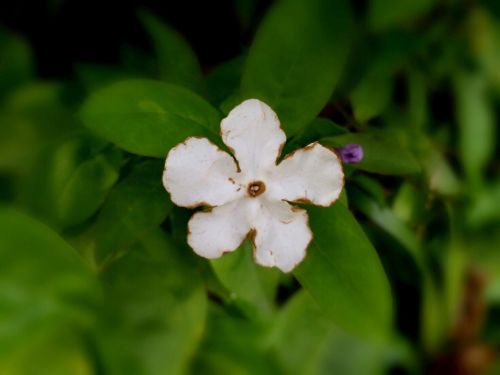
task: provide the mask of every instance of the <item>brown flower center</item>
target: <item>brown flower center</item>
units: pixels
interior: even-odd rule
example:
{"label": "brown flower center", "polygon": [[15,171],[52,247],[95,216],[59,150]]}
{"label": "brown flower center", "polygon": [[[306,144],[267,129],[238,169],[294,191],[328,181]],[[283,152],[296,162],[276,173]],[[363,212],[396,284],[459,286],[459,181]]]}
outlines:
{"label": "brown flower center", "polygon": [[261,181],[256,181],[251,183],[250,183],[247,190],[249,195],[252,197],[256,197],[260,195],[264,192],[266,188],[264,183]]}

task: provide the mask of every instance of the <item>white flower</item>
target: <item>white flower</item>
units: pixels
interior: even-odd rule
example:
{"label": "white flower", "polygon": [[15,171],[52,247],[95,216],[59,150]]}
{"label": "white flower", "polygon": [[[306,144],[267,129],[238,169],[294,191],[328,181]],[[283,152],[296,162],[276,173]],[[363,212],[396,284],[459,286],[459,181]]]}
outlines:
{"label": "white flower", "polygon": [[286,138],[276,115],[268,105],[255,99],[245,101],[231,111],[221,123],[222,140],[232,152],[238,163],[227,153],[222,151],[207,139],[192,137],[170,150],[166,160],[163,183],[175,204],[185,207],[211,206],[212,210],[196,212],[189,222],[188,243],[198,255],[208,258],[219,258],[223,253],[235,250],[249,235],[253,240],[255,261],[262,266],[277,267],[284,272],[290,272],[305,256],[306,250],[312,238],[307,212],[287,202],[309,203],[322,206],[329,206],[339,197],[344,183],[341,163],[335,152],[317,143],[313,143],[288,155],[277,165],[277,161]]}

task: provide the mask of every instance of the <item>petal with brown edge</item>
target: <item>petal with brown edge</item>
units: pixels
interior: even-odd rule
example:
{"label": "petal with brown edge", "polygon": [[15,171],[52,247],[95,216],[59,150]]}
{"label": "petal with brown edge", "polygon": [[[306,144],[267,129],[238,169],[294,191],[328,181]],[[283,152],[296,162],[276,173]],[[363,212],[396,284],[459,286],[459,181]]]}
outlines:
{"label": "petal with brown edge", "polygon": [[286,202],[280,201],[272,202],[263,200],[257,215],[255,215],[252,225],[255,231],[254,237],[255,255],[255,259],[258,264],[269,267],[276,267],[285,272],[289,272],[305,258],[307,248],[312,238],[312,233],[308,225],[308,216],[306,211],[299,208],[293,207]]}
{"label": "petal with brown edge", "polygon": [[188,224],[189,231],[188,238],[188,243],[198,255],[211,259],[220,257],[226,252],[232,251],[239,247],[251,229],[247,217],[247,212],[246,208],[247,200],[241,199],[215,208],[208,212],[198,212],[191,218]]}
{"label": "petal with brown edge", "polygon": [[271,174],[269,184],[272,188],[268,194],[272,199],[306,203],[322,206],[328,206],[338,199],[344,185],[344,176],[340,159],[334,151],[318,143],[314,143],[288,155],[277,167]]}
{"label": "petal with brown edge", "polygon": [[226,118],[221,121],[221,132],[224,143],[233,151],[242,172],[250,179],[256,179],[260,178],[262,172],[275,165],[281,151],[281,149],[286,140],[286,136],[280,125],[277,115],[268,105],[256,99],[250,99],[243,102],[232,110]]}
{"label": "petal with brown edge", "polygon": [[219,206],[236,199],[245,193],[237,181],[237,166],[231,156],[221,150],[207,139],[192,137],[170,150],[165,163],[165,169],[163,175],[163,183],[166,190],[170,193],[172,201],[179,206],[194,208],[201,205]]}

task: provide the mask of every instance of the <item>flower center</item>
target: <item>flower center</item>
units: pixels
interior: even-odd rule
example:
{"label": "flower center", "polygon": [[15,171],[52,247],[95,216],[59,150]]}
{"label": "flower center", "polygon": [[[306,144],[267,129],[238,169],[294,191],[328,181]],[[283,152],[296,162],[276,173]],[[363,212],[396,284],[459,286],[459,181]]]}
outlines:
{"label": "flower center", "polygon": [[254,181],[249,184],[247,189],[248,193],[251,197],[256,197],[260,195],[264,192],[266,188],[264,183],[261,181]]}

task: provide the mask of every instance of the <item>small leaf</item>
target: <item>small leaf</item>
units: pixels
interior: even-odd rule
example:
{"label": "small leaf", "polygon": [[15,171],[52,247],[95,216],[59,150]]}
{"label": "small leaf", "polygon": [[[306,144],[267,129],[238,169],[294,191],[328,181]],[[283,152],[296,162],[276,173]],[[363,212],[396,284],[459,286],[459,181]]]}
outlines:
{"label": "small leaf", "polygon": [[78,63],[75,68],[77,76],[87,92],[95,91],[113,83],[129,79],[135,79],[146,78],[146,76],[137,72],[131,71],[121,67],[116,67],[109,65],[105,65],[86,63]]}
{"label": "small leaf", "polygon": [[207,325],[204,339],[191,368],[193,374],[205,374],[209,375],[228,374],[252,374],[267,375],[284,374],[278,365],[274,354],[265,348],[265,342],[267,331],[267,326],[253,320],[245,319],[225,309],[213,305],[208,314]]}
{"label": "small leaf", "polygon": [[186,89],[166,83],[146,80],[127,80],[110,85],[94,93],[86,100],[81,111],[82,119],[86,126],[103,138],[130,152],[146,156],[165,157],[169,149],[191,136],[203,136],[210,137],[218,142],[219,126],[219,114],[212,106],[195,94]]}
{"label": "small leaf", "polygon": [[422,258],[420,244],[417,238],[410,228],[396,216],[392,210],[385,204],[378,202],[370,197],[364,192],[359,189],[355,188],[349,191],[349,199],[353,207],[361,212],[373,221],[377,225],[389,234],[408,250],[409,253],[418,266],[422,266],[423,259]]}
{"label": "small leaf", "polygon": [[422,288],[422,297],[423,295],[421,310],[421,337],[424,346],[428,352],[437,351],[445,342],[449,326],[449,321],[447,321],[445,301],[436,284],[432,279],[431,275],[427,274],[424,278],[424,282]]}
{"label": "small leaf", "polygon": [[223,101],[238,91],[243,71],[243,67],[246,56],[238,56],[238,57],[223,63],[215,67],[206,77],[208,95],[210,102],[219,107]]}
{"label": "small leaf", "polygon": [[482,183],[482,177],[484,169],[494,154],[496,142],[496,126],[494,113],[492,103],[488,94],[488,82],[486,78],[480,74],[473,74],[465,72],[457,72],[454,77],[454,83],[456,107],[457,111],[457,120],[459,128],[459,149],[463,166],[469,182],[474,187],[479,187]]}
{"label": "small leaf", "polygon": [[354,218],[347,208],[339,203],[327,208],[310,207],[308,210],[311,228],[314,234],[314,239],[308,251],[306,258],[294,273],[302,285],[312,296],[327,316],[340,327],[355,334],[372,338],[385,339],[390,331],[392,322],[392,302],[389,284],[380,261],[375,250]]}
{"label": "small leaf", "polygon": [[434,4],[436,0],[370,0],[368,8],[368,24],[375,30],[381,30],[409,23],[429,11]]}
{"label": "small leaf", "polygon": [[291,141],[286,144],[282,154],[284,156],[293,151],[299,148],[304,147],[322,138],[332,136],[346,134],[348,131],[344,128],[338,125],[331,120],[319,117],[315,119],[301,130],[297,135],[293,137]]}
{"label": "small leaf", "polygon": [[118,178],[122,160],[122,153],[115,148],[97,147],[97,150],[92,150],[96,145],[93,140],[83,137],[78,137],[63,144],[54,154],[50,172],[50,181],[52,197],[51,209],[57,223],[65,227],[80,224],[94,214],[104,201],[107,194]]}
{"label": "small leaf", "polygon": [[201,68],[195,54],[191,48],[181,35],[153,14],[147,11],[141,11],[139,15],[142,22],[152,39],[157,55],[160,73],[162,80],[177,85],[182,86],[200,94],[203,92],[202,75]]}
{"label": "small leaf", "polygon": [[428,125],[429,119],[428,96],[425,77],[422,73],[415,69],[408,72],[408,109],[411,125],[418,129],[421,129]]}
{"label": "small leaf", "polygon": [[[351,94],[351,101],[355,118],[361,122],[365,122],[381,114],[386,108],[390,102],[392,91],[392,81],[390,77],[378,76],[374,77],[365,77],[356,87]],[[375,91],[377,94],[373,95]]]}
{"label": "small leaf", "polygon": [[306,124],[313,120],[329,100],[339,78],[346,59],[350,42],[349,32],[350,28],[350,13],[348,1],[342,0],[313,0],[309,1],[295,0],[279,1],[270,11],[260,27],[250,50],[242,82],[242,96],[246,98],[254,97],[262,100],[272,107],[277,113],[287,134],[291,136]]}
{"label": "small leaf", "polygon": [[106,258],[111,257],[128,248],[146,234],[159,226],[167,216],[172,207],[170,200],[161,183],[161,177],[163,169],[163,163],[155,160],[150,160],[135,165],[130,174],[126,177],[112,189],[93,226],[87,234],[87,249],[92,250],[99,265]]}
{"label": "small leaf", "polygon": [[500,180],[497,179],[488,186],[477,195],[468,207],[467,214],[467,222],[469,226],[476,229],[486,224],[493,224],[496,222],[500,221]]}
{"label": "small leaf", "polygon": [[20,37],[0,28],[0,96],[8,92],[17,86],[25,83],[34,77],[34,70],[32,51],[26,41]]}
{"label": "small leaf", "polygon": [[486,74],[488,75],[488,80],[495,86],[497,90],[500,88],[500,52],[498,48],[500,41],[500,25],[497,17],[493,17],[492,14],[486,11],[481,7],[475,7],[468,12],[469,18],[467,25],[467,30],[472,51]]}
{"label": "small leaf", "polygon": [[428,185],[430,190],[445,196],[449,195],[451,196],[456,195],[462,190],[461,183],[453,169],[440,150],[428,138],[423,138],[418,141],[419,149],[418,153],[422,168],[427,180]]}
{"label": "small leaf", "polygon": [[274,299],[280,274],[276,269],[272,269],[261,267],[255,264],[252,254],[252,247],[249,241],[245,241],[240,248],[233,252],[226,254],[219,259],[211,260],[211,264],[214,271],[220,281],[231,293],[231,297],[237,301],[241,300],[244,304],[249,304],[249,313],[253,315],[256,313],[263,315],[269,315],[274,309]]}
{"label": "small leaf", "polygon": [[412,174],[420,171],[420,166],[412,152],[404,144],[405,140],[400,132],[394,129],[387,129],[379,130],[374,129],[359,133],[352,133],[331,137],[323,138],[320,142],[326,145],[337,147],[341,147],[352,143],[361,145],[364,153],[363,160],[359,163],[352,165],[353,167],[371,172],[383,174],[396,175]]}

